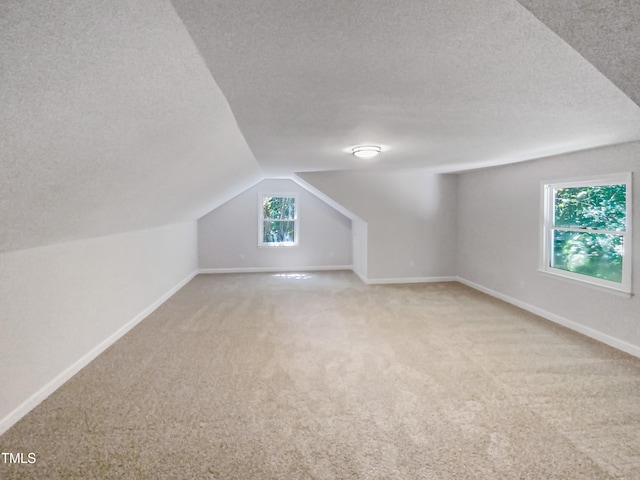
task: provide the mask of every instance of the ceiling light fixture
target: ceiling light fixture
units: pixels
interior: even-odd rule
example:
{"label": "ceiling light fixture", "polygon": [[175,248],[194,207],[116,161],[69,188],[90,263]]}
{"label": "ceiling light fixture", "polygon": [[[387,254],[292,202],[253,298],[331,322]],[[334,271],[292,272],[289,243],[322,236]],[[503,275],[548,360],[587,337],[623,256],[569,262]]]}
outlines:
{"label": "ceiling light fixture", "polygon": [[352,154],[359,158],[373,158],[381,153],[381,147],[374,145],[361,145],[352,148]]}

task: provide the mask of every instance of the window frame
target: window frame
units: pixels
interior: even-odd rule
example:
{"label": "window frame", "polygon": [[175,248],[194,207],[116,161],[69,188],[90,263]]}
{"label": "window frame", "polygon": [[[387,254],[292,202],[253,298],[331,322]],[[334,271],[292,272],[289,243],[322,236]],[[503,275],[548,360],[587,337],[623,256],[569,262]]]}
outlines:
{"label": "window frame", "polygon": [[[625,172],[595,176],[548,181],[541,182],[542,190],[541,250],[539,270],[545,273],[564,278],[573,281],[631,295],[632,263],[632,202],[632,172]],[[626,209],[625,228],[624,232],[590,229],[583,229],[567,227],[554,227],[554,191],[559,188],[593,187],[619,184],[626,184]],[[622,269],[622,278],[620,283],[583,274],[568,271],[551,266],[551,257],[553,250],[553,230],[564,230],[590,233],[613,234],[622,236],[623,244]]]}
{"label": "window frame", "polygon": [[[258,247],[263,248],[280,248],[282,247],[289,248],[299,247],[299,199],[297,194],[293,193],[278,193],[260,192],[258,196]],[[265,220],[263,203],[265,197],[286,198],[294,198],[295,214],[293,220],[287,220],[294,222],[294,242],[266,242],[263,240],[264,224]]]}

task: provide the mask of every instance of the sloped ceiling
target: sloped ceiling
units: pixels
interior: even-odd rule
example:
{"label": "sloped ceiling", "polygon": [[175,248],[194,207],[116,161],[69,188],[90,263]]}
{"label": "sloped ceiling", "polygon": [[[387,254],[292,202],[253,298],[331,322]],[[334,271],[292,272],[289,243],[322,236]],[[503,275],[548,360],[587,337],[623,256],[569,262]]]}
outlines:
{"label": "sloped ceiling", "polygon": [[517,0],[583,56],[632,99],[636,104],[640,105],[640,2],[636,0],[575,0],[569,1],[547,0]]}
{"label": "sloped ceiling", "polygon": [[[0,252],[140,229],[197,218],[265,176],[347,169],[424,167],[439,171],[452,171],[523,160],[640,139],[640,108],[638,104],[638,8],[632,0],[552,2],[548,0],[401,0],[336,0],[328,3],[311,0],[94,0],[3,0],[0,7]],[[375,161],[363,162],[348,154],[349,146],[369,142],[383,145],[387,151]]]}
{"label": "sloped ceiling", "polygon": [[[339,0],[328,2],[289,0],[278,1],[172,0],[229,103],[241,129],[258,162],[270,173],[301,172],[378,167],[429,167],[447,171],[512,162],[640,139],[640,108],[586,60],[515,0],[439,0],[367,1]],[[376,162],[360,162],[348,153],[349,147],[361,143],[376,143],[389,148]],[[556,12],[549,1],[545,11]]]}
{"label": "sloped ceiling", "polygon": [[0,2],[0,252],[157,226],[199,217],[263,176],[237,125],[230,109],[169,1],[156,0],[81,1],[15,1]]}

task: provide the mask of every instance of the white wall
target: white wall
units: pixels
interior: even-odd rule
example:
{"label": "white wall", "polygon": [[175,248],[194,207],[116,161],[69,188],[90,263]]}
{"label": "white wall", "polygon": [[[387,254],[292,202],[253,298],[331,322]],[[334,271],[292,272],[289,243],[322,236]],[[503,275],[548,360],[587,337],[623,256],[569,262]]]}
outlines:
{"label": "white wall", "polygon": [[0,433],[4,431],[149,312],[162,299],[194,274],[197,268],[196,245],[196,222],[182,224],[7,253],[0,256]]}
{"label": "white wall", "polygon": [[[640,346],[640,301],[638,297],[640,277],[640,142],[622,145],[460,174],[459,180],[458,245],[459,249],[458,272],[460,277],[538,310],[549,318],[554,319],[625,350],[638,354]],[[633,243],[633,298],[626,298],[563,280],[538,272],[541,231],[541,182],[551,180],[633,171],[633,221],[635,228]]]}
{"label": "white wall", "polygon": [[352,220],[353,262],[353,271],[359,276],[365,280],[368,276],[368,224],[363,220],[357,217]]}
{"label": "white wall", "polygon": [[433,174],[425,170],[388,170],[324,172],[298,174],[306,181],[353,212],[366,222],[366,276],[371,282],[416,279],[429,279],[454,276],[456,272],[456,222],[457,176]]}
{"label": "white wall", "polygon": [[[259,269],[350,267],[352,263],[352,243],[351,220],[291,180],[285,179],[268,179],[260,182],[203,217],[198,222],[199,269]],[[278,194],[296,194],[299,220],[299,245],[291,248],[275,247],[257,247],[258,231],[259,199],[261,193]]]}

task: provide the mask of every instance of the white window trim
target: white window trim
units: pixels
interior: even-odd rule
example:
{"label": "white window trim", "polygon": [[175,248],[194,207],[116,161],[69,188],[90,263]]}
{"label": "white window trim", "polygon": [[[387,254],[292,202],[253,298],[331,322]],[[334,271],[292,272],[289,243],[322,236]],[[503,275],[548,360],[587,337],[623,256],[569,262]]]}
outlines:
{"label": "white window trim", "polygon": [[[258,247],[263,248],[276,248],[287,247],[289,248],[298,247],[300,239],[299,238],[299,199],[297,194],[293,193],[282,193],[260,192],[258,196]],[[264,220],[263,201],[264,197],[281,197],[294,198],[295,207],[294,228],[294,232],[295,242],[263,242],[263,236]]]}
{"label": "white window trim", "polygon": [[[541,182],[542,195],[541,242],[541,249],[539,271],[578,283],[589,285],[601,290],[630,295],[632,291],[631,279],[632,258],[632,205],[633,201],[632,192],[632,172],[612,174]],[[623,235],[624,254],[623,259],[622,282],[618,283],[550,267],[551,244],[552,240],[551,229],[553,214],[553,192],[555,188],[568,188],[586,186],[612,185],[613,184],[626,184],[626,229]],[[614,234],[620,235],[621,231]]]}

